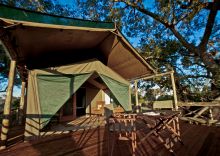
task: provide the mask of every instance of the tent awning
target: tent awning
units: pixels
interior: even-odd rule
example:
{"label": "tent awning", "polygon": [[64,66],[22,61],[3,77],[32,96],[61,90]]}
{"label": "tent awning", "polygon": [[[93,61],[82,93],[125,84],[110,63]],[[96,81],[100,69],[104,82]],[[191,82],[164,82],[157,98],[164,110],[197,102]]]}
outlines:
{"label": "tent awning", "polygon": [[1,29],[4,33],[0,39],[8,50],[12,59],[16,60],[18,65],[22,67],[26,66],[29,69],[44,68],[58,66],[77,62],[94,58],[96,58],[126,79],[131,79],[145,75],[150,75],[155,72],[151,66],[146,62],[126,40],[117,28],[115,28],[114,23],[89,21],[63,17],[49,15],[10,7],[6,6],[0,5],[0,23]]}

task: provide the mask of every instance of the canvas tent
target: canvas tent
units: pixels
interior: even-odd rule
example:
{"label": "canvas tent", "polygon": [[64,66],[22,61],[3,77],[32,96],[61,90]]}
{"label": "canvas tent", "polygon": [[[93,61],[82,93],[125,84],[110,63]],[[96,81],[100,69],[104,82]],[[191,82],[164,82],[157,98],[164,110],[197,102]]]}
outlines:
{"label": "canvas tent", "polygon": [[89,60],[87,61],[69,65],[62,66],[51,69],[43,69],[31,70],[29,74],[28,81],[29,82],[28,89],[28,101],[29,105],[27,107],[27,121],[26,131],[33,133],[37,130],[42,129],[49,121],[49,120],[61,107],[70,97],[74,93],[78,90],[80,86],[94,74],[98,74],[111,91],[116,98],[120,103],[124,109],[128,111],[131,110],[129,99],[129,83],[125,80],[119,75],[109,68],[97,60]]}
{"label": "canvas tent", "polygon": [[[39,130],[47,123],[49,118],[60,108],[68,97],[72,94],[87,80],[91,77],[94,73],[98,75],[110,90],[122,106],[127,110],[129,109],[128,95],[128,81],[139,78],[143,76],[149,76],[156,73],[146,61],[135,50],[124,37],[118,28],[111,22],[102,22],[83,20],[46,14],[2,5],[0,5],[0,38],[12,61],[11,72],[13,76],[15,66],[18,70],[23,82],[27,84],[27,95],[28,99],[27,103],[28,109],[27,113],[28,117],[26,124],[28,135],[39,135]],[[6,97],[9,99],[5,107],[10,109],[10,96]],[[10,95],[12,90],[11,84],[9,88]],[[9,83],[12,83],[13,77],[12,78]],[[82,61],[85,63],[77,63]],[[90,61],[95,58],[96,60]]]}

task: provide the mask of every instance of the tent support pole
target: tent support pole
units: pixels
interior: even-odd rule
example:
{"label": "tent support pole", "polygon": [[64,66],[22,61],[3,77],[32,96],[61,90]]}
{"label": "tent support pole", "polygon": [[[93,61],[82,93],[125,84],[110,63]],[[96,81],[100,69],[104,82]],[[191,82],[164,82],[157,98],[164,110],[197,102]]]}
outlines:
{"label": "tent support pole", "polygon": [[4,149],[6,148],[6,144],[9,128],[9,123],[11,108],[11,104],[13,91],[14,79],[15,75],[16,61],[12,60],[11,59],[10,68],[8,80],[8,87],[7,89],[5,102],[3,116],[2,124],[1,139],[2,143],[0,149]]}
{"label": "tent support pole", "polygon": [[21,94],[19,108],[19,124],[21,125],[23,123],[24,111],[25,97],[26,83],[27,82],[22,81],[21,88]]}
{"label": "tent support pole", "polygon": [[174,109],[177,110],[178,110],[178,103],[177,98],[176,89],[174,77],[174,72],[173,72],[171,73],[170,73],[172,85],[173,92],[174,102]]}
{"label": "tent support pole", "polygon": [[139,113],[139,107],[138,96],[138,92],[137,81],[134,81],[135,87],[135,98],[136,108],[136,112]]}
{"label": "tent support pole", "polygon": [[129,84],[129,105],[131,106],[131,110],[132,110],[131,99],[131,88]]}

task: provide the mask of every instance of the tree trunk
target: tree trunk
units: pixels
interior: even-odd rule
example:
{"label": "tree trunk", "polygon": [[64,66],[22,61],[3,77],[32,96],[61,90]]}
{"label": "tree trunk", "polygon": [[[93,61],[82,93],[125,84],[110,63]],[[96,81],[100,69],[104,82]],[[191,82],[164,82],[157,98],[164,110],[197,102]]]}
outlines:
{"label": "tree trunk", "polygon": [[200,50],[200,55],[201,53],[200,57],[202,61],[206,67],[209,72],[211,72],[212,76],[212,80],[211,89],[213,92],[213,99],[216,95],[217,97],[220,93],[220,65],[216,63],[213,57],[214,56],[210,56],[212,55],[210,54],[205,50]]}

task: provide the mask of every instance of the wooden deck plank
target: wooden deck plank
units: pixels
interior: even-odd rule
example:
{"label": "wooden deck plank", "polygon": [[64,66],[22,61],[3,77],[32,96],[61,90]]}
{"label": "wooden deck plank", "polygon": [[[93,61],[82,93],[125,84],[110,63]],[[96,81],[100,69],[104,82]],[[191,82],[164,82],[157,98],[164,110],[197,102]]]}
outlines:
{"label": "wooden deck plank", "polygon": [[[107,135],[105,127],[102,126],[95,129],[74,132],[67,134],[58,135],[53,137],[49,136],[37,141],[27,142],[23,143],[19,143],[14,146],[9,147],[8,149],[0,152],[0,156],[19,156],[28,155],[32,156],[45,155],[50,156],[55,155],[57,156],[62,155],[91,156],[89,155],[100,156],[104,156],[108,154],[107,143]],[[177,156],[183,156],[187,155],[194,156],[203,154],[212,156],[220,154],[220,127],[210,127],[198,125],[193,125],[186,123],[181,122],[181,134],[184,145],[176,144],[174,150]],[[151,135],[153,136],[149,138],[142,143],[138,144],[137,156],[147,156],[156,155],[167,156],[171,155],[158,140],[155,136]],[[116,141],[115,143],[114,156],[128,156],[132,154],[130,149],[129,142],[125,141]],[[139,133],[138,136],[139,140],[145,135]]]}
{"label": "wooden deck plank", "polygon": [[[203,145],[205,144],[211,148],[214,141],[215,142],[219,139],[220,135],[220,128],[218,127],[212,127],[197,125],[193,125],[185,123],[182,123],[181,126],[181,132],[182,132],[181,136],[183,140],[184,144],[183,146],[176,148],[177,154],[179,156],[184,156],[186,155],[195,156],[199,155],[200,151],[203,151],[203,148],[207,146]],[[210,133],[214,132],[215,136],[211,142],[212,142],[212,143],[207,145],[206,140],[209,136]],[[212,151],[216,151],[215,150],[220,148],[220,144],[216,144],[214,148],[213,146]],[[217,153],[214,154],[218,155]]]}

